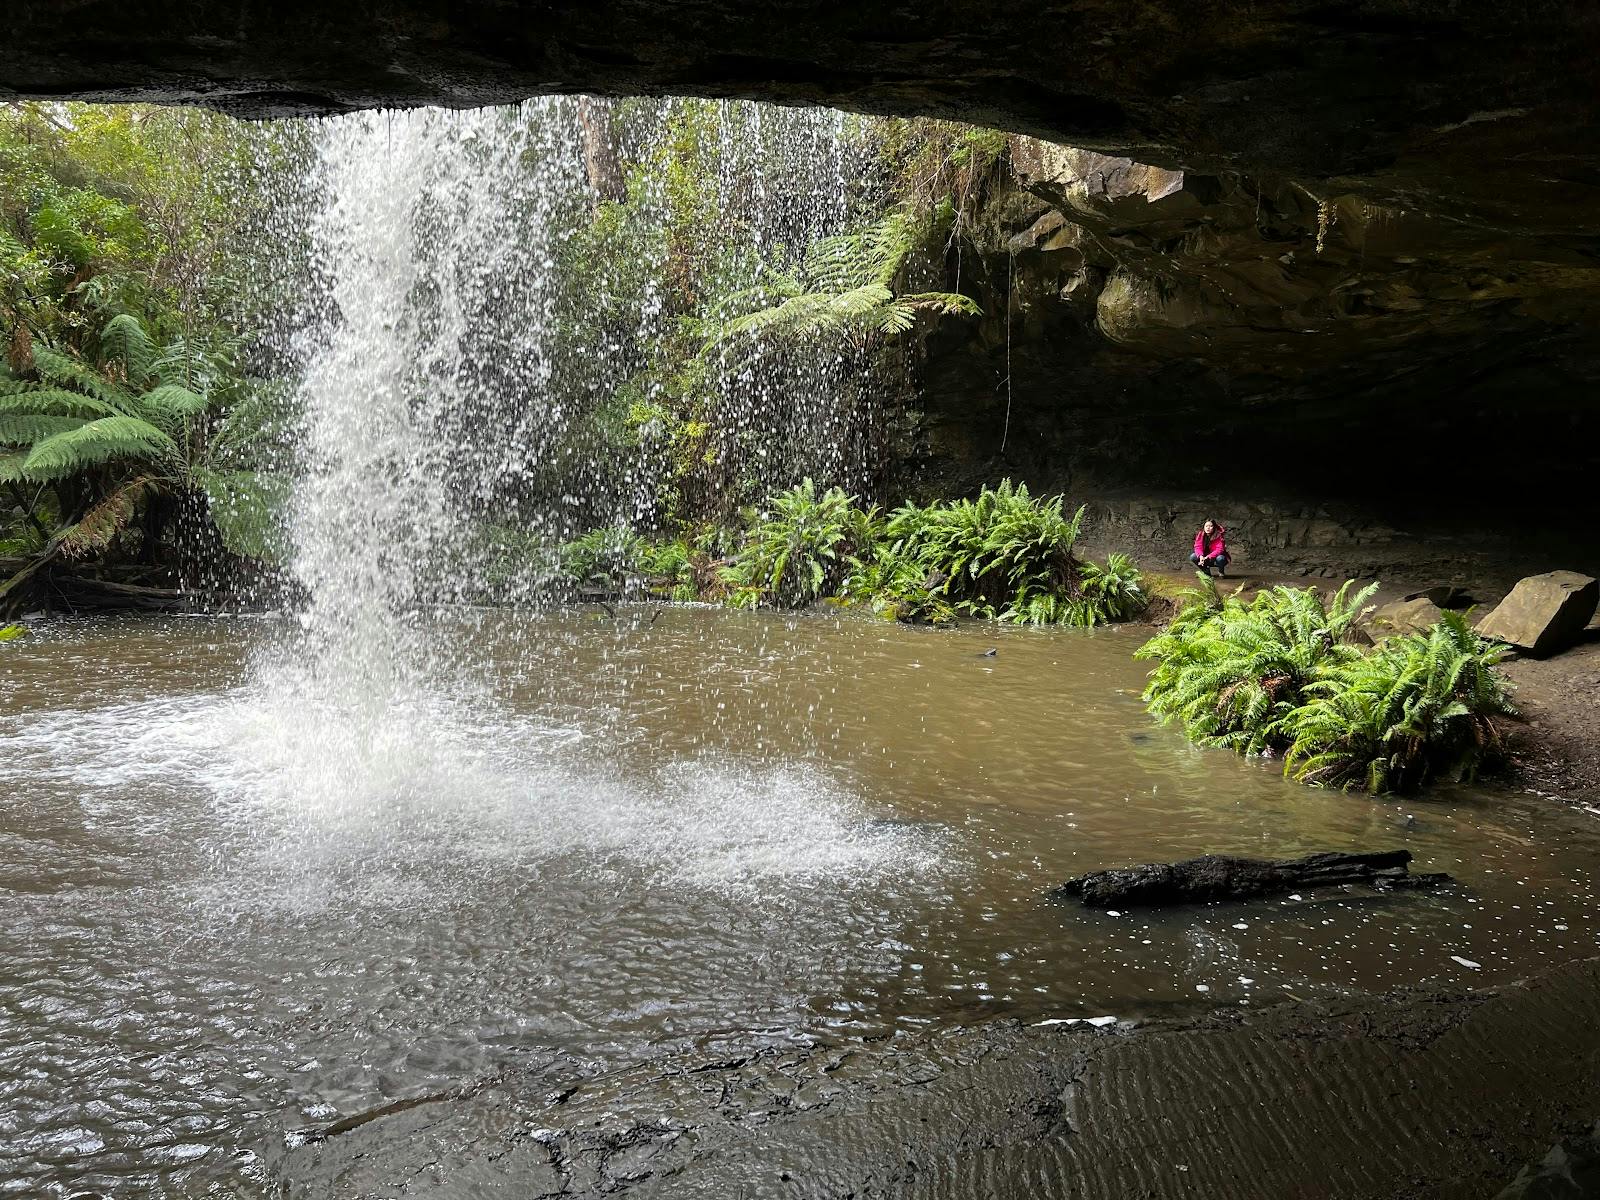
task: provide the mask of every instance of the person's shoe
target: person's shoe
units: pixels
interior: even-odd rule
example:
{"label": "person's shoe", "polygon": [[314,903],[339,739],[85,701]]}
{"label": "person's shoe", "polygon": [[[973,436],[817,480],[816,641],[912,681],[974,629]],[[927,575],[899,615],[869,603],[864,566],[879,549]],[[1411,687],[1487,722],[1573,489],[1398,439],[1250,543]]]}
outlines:
{"label": "person's shoe", "polygon": [[1226,578],[1226,568],[1220,565],[1217,569],[1217,576],[1221,578]]}

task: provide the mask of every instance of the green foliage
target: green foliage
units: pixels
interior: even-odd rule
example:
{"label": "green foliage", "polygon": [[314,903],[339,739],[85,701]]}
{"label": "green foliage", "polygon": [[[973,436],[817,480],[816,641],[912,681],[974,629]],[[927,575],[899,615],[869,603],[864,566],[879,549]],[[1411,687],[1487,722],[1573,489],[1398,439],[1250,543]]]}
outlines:
{"label": "green foliage", "polygon": [[160,470],[181,460],[180,443],[190,418],[202,415],[207,405],[205,397],[186,386],[194,377],[192,364],[158,352],[158,347],[136,317],[119,313],[101,331],[99,362],[88,363],[36,341],[32,347],[33,379],[0,376],[0,443],[13,451],[0,457],[0,479],[44,484],[120,461]]}
{"label": "green foliage", "polygon": [[1146,610],[1148,599],[1143,589],[1141,573],[1130,557],[1120,552],[1111,552],[1103,565],[1085,561],[1080,572],[1080,581],[1084,597],[1094,606],[1104,621],[1120,622],[1133,620]]}
{"label": "green foliage", "polygon": [[284,517],[292,487],[292,480],[284,474],[264,471],[202,469],[195,473],[196,481],[206,496],[209,515],[227,550],[242,557],[270,563],[281,563],[288,557],[289,543]]}
{"label": "green foliage", "polygon": [[103,555],[136,548],[151,562],[159,561],[165,532],[180,511],[204,512],[192,503],[201,470],[210,464],[215,402],[228,392],[236,342],[228,329],[243,293],[226,268],[231,241],[253,211],[252,192],[233,185],[278,161],[276,145],[296,138],[198,109],[23,102],[0,106],[0,403],[0,475],[17,524],[0,532],[7,544],[32,543],[31,554]]}
{"label": "green foliage", "polygon": [[984,488],[977,497],[921,507],[907,503],[889,516],[885,534],[897,551],[925,569],[930,587],[959,614],[1023,624],[1095,624],[1100,614],[1081,589],[1081,563],[1072,555],[1085,511],[1081,507],[1070,519],[1063,514],[1064,497],[1035,499],[1025,486],[1007,480],[995,488]]}
{"label": "green foliage", "polygon": [[1237,594],[1221,599],[1209,578],[1193,592],[1170,626],[1138,651],[1138,658],[1159,660],[1143,696],[1151,712],[1163,720],[1179,722],[1192,740],[1245,753],[1283,752],[1286,772],[1308,783],[1376,792],[1410,791],[1436,778],[1470,779],[1500,745],[1493,718],[1512,713],[1506,684],[1494,669],[1502,653],[1479,639],[1462,616],[1449,613],[1427,633],[1391,639],[1368,654],[1343,641],[1376,585],[1353,594],[1349,581],[1326,603],[1316,589],[1270,588],[1246,604]]}
{"label": "green foliage", "polygon": [[[902,207],[857,231],[819,240],[807,252],[799,281],[789,281],[780,302],[762,307],[713,327],[707,343],[709,349],[731,339],[778,339],[809,344],[821,339],[838,338],[863,346],[876,337],[905,333],[915,326],[918,315],[977,315],[981,310],[971,298],[952,292],[896,292],[896,285],[912,253],[927,240],[927,224]],[[754,294],[759,300],[771,297],[771,289]],[[737,307],[745,297],[736,297],[730,303]]]}
{"label": "green foliage", "polygon": [[863,606],[882,616],[907,622],[944,624],[965,616],[1029,624],[1092,625],[1135,618],[1146,604],[1138,570],[1125,555],[1112,554],[1104,565],[1081,562],[1072,553],[1084,512],[1064,517],[1062,497],[1039,499],[1008,481],[973,498],[924,506],[906,504],[885,519],[836,487],[820,493],[808,478],[795,488],[771,496],[762,512],[750,516],[743,542],[721,577],[729,604],[799,607],[828,597]]}
{"label": "green foliage", "polygon": [[1501,748],[1494,717],[1514,715],[1506,680],[1494,669],[1505,650],[1482,640],[1462,615],[1448,611],[1429,632],[1390,638],[1373,652],[1340,667],[1306,689],[1312,698],[1289,714],[1283,725],[1291,741],[1286,757],[1286,769],[1305,782],[1378,793],[1411,791],[1435,779],[1470,780]]}
{"label": "green foliage", "polygon": [[1303,701],[1306,688],[1359,657],[1359,651],[1341,641],[1376,585],[1352,594],[1349,582],[1326,604],[1317,588],[1294,589],[1282,586],[1265,589],[1246,604],[1237,592],[1222,600],[1208,579],[1164,632],[1141,647],[1136,657],[1160,660],[1143,694],[1150,711],[1165,721],[1178,721],[1192,740],[1248,753],[1285,749],[1292,738],[1282,722]]}
{"label": "green foliage", "polygon": [[641,590],[655,596],[676,601],[690,601],[700,598],[699,579],[704,572],[707,559],[681,538],[653,542],[621,526],[598,528],[562,545],[558,552],[561,574],[579,587],[597,587],[620,595]]}
{"label": "green foliage", "polygon": [[626,528],[618,526],[595,529],[561,546],[559,553],[561,568],[566,577],[581,587],[601,587],[622,592],[639,575],[641,562],[646,546],[644,539]]}
{"label": "green foliage", "polygon": [[640,573],[651,592],[674,601],[683,602],[697,600],[700,594],[699,580],[706,571],[709,562],[703,553],[697,553],[686,540],[681,538],[660,542],[647,542],[642,549],[638,563]]}
{"label": "green foliage", "polygon": [[954,622],[957,615],[955,608],[935,586],[937,580],[917,558],[905,552],[898,543],[879,539],[865,555],[853,556],[839,596],[849,603],[865,605],[882,617],[909,623],[946,625]]}
{"label": "green foliage", "polygon": [[850,556],[871,546],[878,522],[876,510],[862,510],[843,490],[832,487],[819,495],[812,479],[806,478],[798,486],[770,497],[766,509],[737,556],[727,577],[741,604],[751,604],[758,596],[782,607],[801,607],[823,597],[836,594],[847,570]]}
{"label": "green foliage", "polygon": [[10,625],[0,626],[0,643],[14,640],[22,636],[24,631],[22,627],[18,625],[12,624]]}

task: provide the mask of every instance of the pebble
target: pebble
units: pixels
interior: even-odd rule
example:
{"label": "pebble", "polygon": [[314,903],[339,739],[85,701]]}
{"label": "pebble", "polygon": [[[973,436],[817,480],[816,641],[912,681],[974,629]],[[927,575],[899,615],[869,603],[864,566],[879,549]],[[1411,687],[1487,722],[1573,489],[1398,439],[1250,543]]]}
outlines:
{"label": "pebble", "polygon": [[1480,969],[1481,964],[1457,955],[1450,955],[1451,959],[1462,966],[1471,969]]}

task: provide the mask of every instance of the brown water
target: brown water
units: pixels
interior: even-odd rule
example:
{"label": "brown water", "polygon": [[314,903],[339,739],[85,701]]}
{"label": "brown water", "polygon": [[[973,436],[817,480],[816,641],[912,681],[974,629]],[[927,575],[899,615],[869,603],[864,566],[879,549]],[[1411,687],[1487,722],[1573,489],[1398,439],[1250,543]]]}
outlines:
{"label": "brown water", "polygon": [[[1029,1022],[1105,1014],[1130,1020],[1185,1009],[1433,983],[1483,987],[1595,952],[1600,825],[1593,816],[1530,797],[1468,788],[1402,804],[1320,793],[1284,782],[1275,765],[1196,750],[1143,716],[1137,630],[1046,632],[977,627],[938,633],[819,613],[794,619],[688,608],[649,613],[457,614],[436,623],[460,670],[431,689],[335,704],[308,692],[291,667],[251,667],[290,631],[266,620],[126,620],[45,627],[0,655],[0,873],[0,1196],[278,1194],[283,1147],[297,1129],[464,1083],[557,1047],[605,1069],[686,1048],[839,1038],[1012,1016]],[[1264,855],[1399,846],[1460,882],[1446,893],[1377,897],[1334,891],[1257,904],[1111,916],[1046,902],[1050,885],[1094,867],[1226,851]]]}

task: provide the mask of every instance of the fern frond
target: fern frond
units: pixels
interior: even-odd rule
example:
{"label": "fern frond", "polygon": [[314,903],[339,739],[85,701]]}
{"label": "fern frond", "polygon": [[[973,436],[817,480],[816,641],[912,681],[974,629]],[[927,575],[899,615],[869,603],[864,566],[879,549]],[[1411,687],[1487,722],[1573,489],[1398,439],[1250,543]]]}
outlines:
{"label": "fern frond", "polygon": [[74,429],[55,435],[35,444],[27,456],[23,468],[27,477],[41,481],[59,478],[118,458],[139,458],[175,453],[178,447],[167,434],[148,422],[130,416],[110,416],[87,422]]}
{"label": "fern frond", "polygon": [[140,321],[130,314],[120,314],[111,318],[102,329],[99,340],[102,361],[120,371],[121,377],[137,388],[142,388],[151,375],[158,349]]}
{"label": "fern frond", "polygon": [[29,413],[6,414],[0,413],[0,444],[16,446],[30,446],[34,443],[77,428],[83,424],[83,419],[75,417]]}
{"label": "fern frond", "polygon": [[99,416],[123,415],[123,409],[94,397],[66,389],[29,385],[27,389],[0,396],[0,414],[33,415],[59,415],[88,419]]}
{"label": "fern frond", "polygon": [[146,411],[158,423],[171,426],[181,424],[183,420],[203,414],[209,404],[207,398],[182,386],[174,384],[163,384],[141,395],[138,400],[140,408]]}
{"label": "fern frond", "polygon": [[130,524],[136,514],[139,500],[155,488],[150,477],[139,476],[118,488],[92,508],[62,535],[62,551],[70,557],[82,557],[108,548],[118,534]]}
{"label": "fern frond", "polygon": [[130,398],[126,390],[106,379],[90,366],[35,341],[33,354],[35,371],[43,379],[56,384],[73,388],[102,403],[124,411]]}

